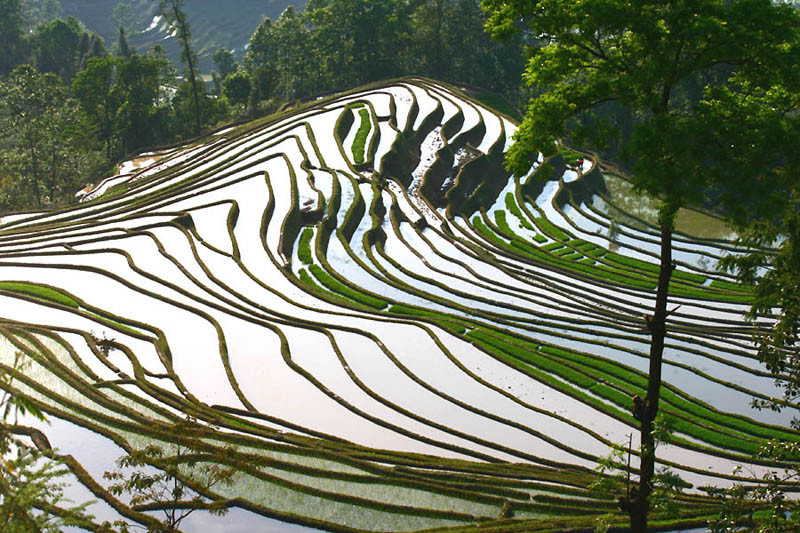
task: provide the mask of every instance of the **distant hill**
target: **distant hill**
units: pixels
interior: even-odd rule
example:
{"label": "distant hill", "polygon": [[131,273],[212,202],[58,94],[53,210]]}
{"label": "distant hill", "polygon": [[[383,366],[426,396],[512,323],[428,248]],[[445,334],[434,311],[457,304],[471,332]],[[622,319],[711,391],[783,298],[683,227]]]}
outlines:
{"label": "distant hill", "polygon": [[[288,5],[303,7],[306,0],[227,0],[223,2],[216,0],[186,0],[185,9],[191,27],[195,48],[200,61],[200,68],[203,73],[209,73],[213,67],[211,56],[218,48],[223,47],[233,50],[238,61],[243,58],[250,36],[265,16],[275,20]],[[159,42],[165,47],[169,56],[175,63],[179,63],[180,52],[175,38],[171,37],[166,24],[156,17],[157,0],[127,0],[123,2],[88,0],[61,0],[63,15],[76,17],[90,29],[101,35],[110,49],[117,38],[117,23],[114,19],[114,9],[121,2],[129,7],[129,16],[125,24],[129,29],[128,43],[140,51],[144,51]]]}

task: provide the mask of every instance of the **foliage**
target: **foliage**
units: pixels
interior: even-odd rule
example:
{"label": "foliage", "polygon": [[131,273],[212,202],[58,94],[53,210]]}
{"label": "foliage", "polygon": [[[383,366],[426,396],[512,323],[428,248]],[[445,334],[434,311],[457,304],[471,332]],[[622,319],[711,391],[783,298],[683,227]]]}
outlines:
{"label": "foliage", "polygon": [[118,30],[117,38],[113,47],[113,50],[116,55],[123,58],[129,59],[131,55],[136,51],[131,48],[127,41],[126,32],[124,27],[120,26]]}
{"label": "foliage", "polygon": [[0,467],[0,530],[15,532],[60,532],[65,526],[85,524],[89,518],[84,511],[86,504],[65,509],[56,514],[51,511],[66,502],[63,493],[64,483],[58,480],[69,472],[59,461],[43,457],[41,453],[11,432],[11,418],[16,422],[18,415],[28,415],[45,421],[45,416],[38,407],[25,396],[14,391],[13,383],[17,375],[24,370],[27,362],[22,353],[16,352],[13,366],[8,370],[0,369]]}
{"label": "foliage", "polygon": [[[172,110],[176,122],[171,126],[181,138],[188,138],[196,133],[196,109],[194,103],[194,85],[189,82],[185,82],[179,85],[172,99]],[[204,84],[198,81],[198,88],[200,120],[200,124],[215,124],[226,119],[228,115],[228,107],[225,99],[213,98],[206,93]]]}
{"label": "foliage", "polygon": [[90,59],[85,69],[77,74],[72,85],[72,92],[79,101],[91,124],[96,137],[105,145],[107,161],[111,161],[142,147],[172,141],[177,131],[189,130],[194,117],[191,109],[188,117],[178,121],[173,120],[174,106],[184,102],[181,98],[173,105],[171,92],[176,84],[174,67],[166,58],[162,47],[155,48],[143,56],[132,52],[129,57],[107,57]]}
{"label": "foliage", "polygon": [[24,3],[25,17],[28,28],[34,29],[37,26],[47,24],[61,17],[63,12],[61,4],[59,0],[26,0]]}
{"label": "foliage", "polygon": [[[608,456],[600,458],[595,469],[597,475],[595,479],[590,485],[590,492],[601,498],[617,498],[623,501],[629,501],[638,490],[636,480],[631,480],[630,458],[631,450],[614,443]],[[687,483],[674,472],[667,467],[660,467],[653,478],[653,489],[650,500],[651,510],[662,518],[671,518],[677,516],[679,508],[677,498],[684,489],[691,488],[691,484]],[[653,437],[656,445],[668,442],[671,438],[672,430],[666,418],[659,416],[654,424]],[[595,531],[607,531],[613,514],[599,517]]]}
{"label": "foliage", "polygon": [[212,56],[212,60],[217,69],[217,71],[222,79],[224,79],[230,74],[236,72],[237,66],[233,53],[225,47],[218,49]]}
{"label": "foliage", "polygon": [[[741,242],[751,247],[752,253],[744,256],[731,255],[723,259],[721,266],[736,272],[744,283],[756,283],[753,304],[747,316],[757,327],[755,338],[759,348],[758,356],[771,372],[778,376],[777,385],[783,388],[783,400],[754,402],[756,407],[778,410],[800,398],[800,355],[797,350],[800,320],[800,240],[800,198],[797,191],[783,202],[784,206],[777,221],[766,219],[757,220],[742,232]],[[780,246],[776,251],[768,247],[780,241]],[[758,322],[763,318],[769,318],[770,322]],[[800,426],[796,419],[793,426]]]}
{"label": "foliage", "polygon": [[[136,20],[135,8],[129,4],[126,0],[120,0],[114,7],[111,18],[118,31],[118,35],[123,37],[127,34],[132,35],[136,32],[135,26]],[[114,53],[123,57],[127,57],[130,55],[121,53],[122,51],[118,49]]]}
{"label": "foliage", "polygon": [[98,136],[104,143],[106,147],[106,156],[110,161],[114,143],[117,136],[114,127],[114,119],[119,106],[119,100],[114,93],[115,83],[117,72],[117,61],[110,57],[89,58],[85,69],[78,73],[72,83],[72,93],[79,101],[84,112],[93,125]]}
{"label": "foliage", "polygon": [[22,57],[26,55],[25,24],[23,13],[23,0],[0,0],[0,48],[3,52],[0,56],[0,76],[6,76],[18,65]]}
{"label": "foliage", "polygon": [[[718,116],[722,131],[733,129],[730,123],[737,119],[730,112],[731,103],[745,100],[748,112],[762,121],[762,126],[753,132],[742,132],[735,141],[746,148],[757,144],[769,147],[762,169],[760,179],[771,191],[763,196],[768,209],[762,210],[760,205],[748,202],[732,215],[739,225],[740,244],[751,251],[747,255],[727,255],[720,264],[722,268],[735,272],[743,283],[754,285],[752,306],[746,317],[755,327],[754,340],[758,348],[758,358],[776,378],[776,385],[784,390],[781,398],[752,400],[754,408],[780,411],[788,407],[795,408],[800,397],[800,354],[798,350],[798,328],[800,324],[800,194],[795,170],[800,122],[793,112],[793,102],[797,100],[795,74],[789,70],[780,75],[785,81],[784,86],[765,90],[752,90],[746,95],[718,91],[708,108]],[[800,526],[800,512],[795,501],[786,494],[788,486],[797,482],[800,471],[795,467],[779,471],[770,471],[762,476],[762,484],[752,489],[740,485],[724,491],[711,491],[720,499],[720,514],[712,529],[718,531],[744,521],[760,532],[797,530]],[[775,441],[764,447],[760,455],[776,462],[795,457],[799,450],[796,442]],[[800,420],[793,418],[793,429],[800,429]],[[753,512],[753,508],[764,508],[762,512]]]}
{"label": "foliage", "polygon": [[741,484],[734,484],[734,486],[728,489],[723,489],[712,487],[705,487],[706,491],[717,500],[719,511],[716,517],[709,520],[707,526],[709,531],[713,533],[726,533],[736,530],[746,524],[752,524],[752,517],[754,510],[753,501],[748,498],[749,491],[747,487]]}
{"label": "foliage", "polygon": [[516,95],[522,66],[522,35],[507,43],[494,43],[482,30],[486,18],[476,0],[434,0],[414,3],[404,0],[311,0],[301,12],[290,6],[275,20],[265,19],[251,36],[244,64],[253,77],[261,100],[277,95],[287,101],[404,74],[424,74],[440,79],[466,83]]}
{"label": "foliage", "polygon": [[224,80],[223,85],[223,93],[231,104],[238,106],[243,106],[247,104],[252,90],[252,80],[250,74],[245,71],[238,71],[228,75]]}
{"label": "foliage", "polygon": [[72,17],[65,19],[56,19],[46,24],[39,26],[33,36],[35,63],[38,70],[43,73],[50,72],[59,75],[65,84],[69,84],[77,72],[83,69],[89,58],[106,56],[107,52],[102,38],[94,32],[87,31],[78,20]]}
{"label": "foliage", "polygon": [[6,83],[0,85],[0,130],[5,134],[0,143],[0,168],[4,177],[0,187],[0,203],[5,209],[58,204],[69,201],[86,178],[94,173],[102,164],[92,146],[92,140],[85,127],[86,119],[77,102],[69,97],[66,89],[54,74],[38,74],[30,65],[16,68]]}
{"label": "foliage", "polygon": [[154,144],[159,140],[158,131],[154,124],[158,119],[159,73],[160,64],[157,59],[146,55],[133,54],[127,61],[118,62],[117,81],[115,88],[116,97],[121,103],[116,115],[117,130],[121,136],[124,152],[129,153],[140,147]]}
{"label": "foliage", "polygon": [[[218,49],[212,56],[212,60],[217,70],[211,72],[212,80],[214,84],[214,94],[218,95],[222,95],[223,82],[227,76],[236,72],[238,67],[232,52],[225,47]],[[246,99],[244,103],[248,103]]]}
{"label": "foliage", "polygon": [[[771,470],[761,475],[761,483],[753,487],[737,484],[728,489],[706,488],[708,492],[719,501],[719,514],[709,522],[709,530],[715,533],[731,531],[743,525],[747,525],[747,530],[759,533],[767,533],[789,531],[796,531],[800,529],[800,504],[793,498],[786,494],[786,488],[800,480],[800,471],[796,466],[786,467],[781,471]],[[761,449],[759,456],[778,462],[796,458],[800,452],[800,444],[773,440]]]}
{"label": "foliage", "polygon": [[199,509],[206,510],[217,515],[225,515],[228,503],[224,500],[207,501],[204,496],[216,486],[232,484],[236,470],[216,463],[212,458],[204,458],[195,451],[201,441],[202,430],[193,418],[189,417],[175,425],[172,432],[177,441],[166,446],[149,445],[140,450],[136,450],[117,460],[118,469],[104,474],[105,478],[113,482],[108,488],[111,493],[118,496],[125,494],[129,496],[131,508],[138,510],[160,510],[163,514],[163,527],[160,531],[175,531],[186,517]]}
{"label": "foliage", "polygon": [[177,37],[181,44],[181,60],[186,66],[187,73],[186,77],[191,89],[195,121],[193,131],[194,135],[198,135],[204,123],[201,114],[200,93],[202,84],[203,97],[205,100],[205,87],[199,79],[199,73],[196,68],[197,62],[197,56],[191,44],[192,39],[190,26],[183,10],[183,0],[158,0],[158,12],[166,20],[168,24],[176,33]]}
{"label": "foliage", "polygon": [[[640,423],[641,459],[638,491],[620,504],[629,513],[632,531],[645,531],[655,477],[655,444],[651,430],[658,411],[661,388],[661,364],[668,317],[667,302],[672,274],[672,238],[675,215],[680,206],[704,201],[715,190],[724,199],[742,198],[745,188],[760,189],[759,177],[765,163],[774,162],[773,149],[744,143],[737,151],[730,138],[750,140],[763,124],[765,115],[752,113],[748,93],[782,94],[780,74],[797,56],[800,18],[792,7],[761,0],[678,2],[563,1],[483,0],[490,16],[487,28],[498,38],[515,34],[520,19],[537,40],[531,48],[524,79],[534,95],[507,155],[507,167],[520,177],[528,173],[539,152],[546,157],[557,155],[557,140],[563,138],[571,144],[615,148],[612,153],[628,165],[635,188],[661,201],[659,220],[661,251],[655,307],[646,324],[651,334],[648,394],[632,411]],[[717,128],[716,118],[737,117],[724,122],[726,129]],[[779,131],[781,127],[770,127],[767,132]],[[610,105],[617,113],[607,113]]]}

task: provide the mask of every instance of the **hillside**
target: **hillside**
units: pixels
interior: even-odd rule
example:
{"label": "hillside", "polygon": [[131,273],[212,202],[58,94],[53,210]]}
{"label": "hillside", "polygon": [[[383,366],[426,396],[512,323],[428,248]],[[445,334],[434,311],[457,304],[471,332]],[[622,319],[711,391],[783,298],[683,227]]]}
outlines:
{"label": "hillside", "polygon": [[[223,2],[215,0],[190,0],[185,3],[185,11],[192,30],[194,45],[199,57],[201,71],[208,74],[213,67],[211,56],[220,46],[232,50],[238,60],[242,58],[250,36],[265,16],[275,20],[288,5],[302,7],[305,2],[286,0],[230,0]],[[155,16],[158,1],[153,0],[125,0],[130,7],[130,26],[137,34],[130,32],[129,44],[144,52],[156,43],[161,43],[166,49],[171,60],[176,64],[180,64],[180,53],[175,39],[170,36],[165,23],[159,24]],[[64,16],[74,16],[102,36],[110,49],[117,38],[117,29],[113,18],[114,10],[119,1],[99,2],[92,0],[61,0]]]}
{"label": "hillside", "polygon": [[[260,530],[270,519],[332,531],[412,531],[440,528],[456,531],[550,531],[592,526],[599,515],[616,512],[616,500],[589,491],[597,463],[638,429],[630,411],[632,395],[643,395],[649,338],[644,319],[655,297],[657,236],[644,205],[636,213],[623,180],[591,155],[566,150],[518,181],[501,164],[517,126],[511,119],[464,95],[458,88],[415,77],[375,84],[314,101],[280,115],[219,131],[189,146],[140,155],[87,193],[82,204],[65,210],[4,216],[0,226],[0,363],[10,366],[18,349],[29,353],[30,364],[15,384],[57,422],[41,428],[99,500],[88,509],[100,519],[151,520],[93,484],[108,486],[102,475],[124,451],[158,445],[177,461],[193,460],[235,468],[235,484],[204,489],[203,496],[234,506],[223,519],[198,513],[186,531]],[[703,485],[730,486],[735,465],[748,483],[766,469],[753,454],[772,437],[797,440],[788,414],[751,410],[750,400],[779,393],[748,347],[753,327],[742,320],[751,292],[712,268],[731,246],[724,228],[704,239],[691,235],[697,225],[708,231],[714,221],[686,211],[675,244],[672,301],[682,307],[670,315],[661,408],[675,432],[657,451],[658,460],[693,486],[675,497],[680,509],[673,528],[696,526],[717,504],[698,489]]]}

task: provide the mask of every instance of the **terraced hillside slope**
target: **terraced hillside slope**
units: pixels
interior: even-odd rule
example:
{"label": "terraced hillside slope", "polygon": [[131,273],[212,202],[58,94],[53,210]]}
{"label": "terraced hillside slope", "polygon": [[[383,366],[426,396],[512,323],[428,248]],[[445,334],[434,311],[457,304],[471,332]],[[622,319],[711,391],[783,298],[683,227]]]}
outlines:
{"label": "terraced hillside slope", "polygon": [[[153,519],[108,493],[102,475],[122,453],[155,444],[173,456],[177,446],[197,452],[192,459],[236,468],[235,484],[204,491],[205,498],[226,499],[233,511],[225,518],[202,517],[206,531],[276,519],[334,531],[412,530],[465,527],[470,531],[532,531],[591,525],[597,516],[615,510],[616,502],[588,492],[597,462],[638,428],[630,413],[631,396],[645,393],[648,340],[645,316],[653,306],[658,235],[644,220],[619,212],[612,182],[590,157],[568,152],[551,164],[552,178],[510,178],[501,163],[516,125],[451,88],[418,78],[375,85],[321,100],[277,118],[223,130],[186,148],[140,157],[91,191],[80,206],[60,211],[3,216],[0,222],[0,363],[8,370],[16,350],[29,354],[30,363],[15,385],[36,400],[56,422],[43,430],[69,460],[76,479],[100,500],[90,508],[101,520],[118,518],[143,523]],[[670,314],[661,408],[675,430],[670,442],[658,447],[659,460],[694,486],[680,495],[682,519],[708,515],[713,504],[698,487],[730,484],[733,468],[742,463],[744,479],[757,477],[766,469],[752,455],[770,437],[797,440],[786,414],[751,411],[750,399],[776,394],[775,385],[753,357],[749,327],[741,320],[750,292],[708,269],[731,248],[727,241],[678,237]],[[191,469],[182,471],[191,486]]]}

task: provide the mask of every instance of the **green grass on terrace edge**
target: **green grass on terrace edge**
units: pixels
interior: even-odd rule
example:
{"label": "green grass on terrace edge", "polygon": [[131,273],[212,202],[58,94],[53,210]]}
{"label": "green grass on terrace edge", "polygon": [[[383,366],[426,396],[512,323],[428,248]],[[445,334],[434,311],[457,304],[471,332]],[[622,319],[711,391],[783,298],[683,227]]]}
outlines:
{"label": "green grass on terrace edge", "polygon": [[313,228],[307,227],[302,232],[298,242],[298,257],[303,264],[308,265],[313,263],[313,257],[311,249],[311,241],[313,237]]}
{"label": "green grass on terrace edge", "polygon": [[[529,342],[478,327],[468,332],[466,336],[481,347],[531,374],[535,377],[605,412],[636,426],[636,422],[628,411],[633,394],[644,394],[646,390],[646,377],[642,374],[607,360],[559,348]],[[756,422],[714,411],[699,403],[684,398],[666,386],[662,386],[662,410],[667,416],[674,430],[723,449],[754,455],[769,438],[781,438],[795,441],[800,438],[794,433],[760,425]],[[613,404],[614,407],[571,386],[575,385]],[[683,442],[677,436],[674,442]]]}
{"label": "green grass on terrace edge", "polygon": [[390,304],[386,301],[355,290],[339,281],[332,276],[318,265],[312,264],[307,268],[321,284],[329,290],[339,295],[377,310],[382,310]]}
{"label": "green grass on terrace edge", "polygon": [[25,282],[13,281],[2,281],[0,284],[0,290],[5,290],[39,298],[64,305],[75,309],[79,308],[79,303],[72,297],[64,292],[48,286]]}
{"label": "green grass on terrace edge", "polygon": [[371,117],[368,109],[363,108],[359,110],[360,122],[359,128],[356,133],[352,148],[353,152],[354,161],[356,164],[360,164],[364,162],[364,156],[366,139],[371,127]]}
{"label": "green grass on terrace edge", "polygon": [[[586,241],[577,239],[558,228],[544,218],[536,218],[535,223],[555,241],[538,247],[516,235],[505,222],[504,216],[496,217],[500,231],[500,236],[509,239],[510,243],[504,241],[476,215],[471,221],[473,226],[480,234],[499,247],[556,265],[582,272],[593,278],[638,289],[654,290],[657,282],[658,266],[641,260],[613,253]],[[700,285],[708,278],[699,274],[675,270],[670,285],[670,293],[676,296],[747,303],[751,301],[751,291],[743,287],[736,291],[736,284],[723,282],[716,284],[712,282],[712,288],[724,291],[728,294],[721,294]],[[580,249],[587,258],[602,258],[601,262],[612,253],[608,264],[592,265],[593,261],[585,260],[579,256],[568,255],[573,252],[568,246]]]}

